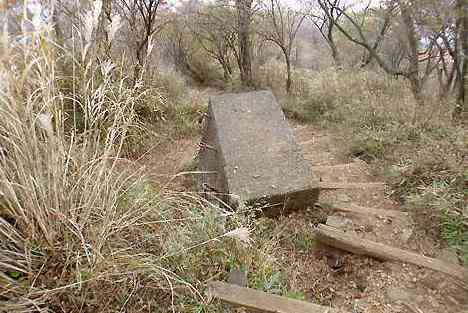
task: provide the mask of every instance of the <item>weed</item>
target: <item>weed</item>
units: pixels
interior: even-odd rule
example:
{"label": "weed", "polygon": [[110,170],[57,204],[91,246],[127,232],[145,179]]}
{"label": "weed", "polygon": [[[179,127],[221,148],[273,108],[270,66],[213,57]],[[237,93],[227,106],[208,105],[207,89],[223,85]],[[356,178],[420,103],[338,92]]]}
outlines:
{"label": "weed", "polygon": [[353,141],[350,147],[350,156],[362,159],[363,160],[369,162],[373,160],[378,159],[383,157],[385,153],[385,144],[380,138],[364,137],[365,136],[353,140]]}
{"label": "weed", "polygon": [[314,237],[310,234],[305,232],[299,232],[294,234],[293,234],[290,240],[291,240],[295,248],[295,250],[297,250],[301,252],[305,252],[309,251],[314,247],[315,243]]}
{"label": "weed", "polygon": [[305,301],[306,300],[306,296],[303,292],[293,291],[289,291],[285,292],[284,296],[293,299]]}
{"label": "weed", "polygon": [[449,210],[446,209],[441,212],[441,221],[440,225],[441,231],[441,237],[446,240],[449,245],[461,249],[461,247],[465,245],[468,238],[468,232],[465,228],[463,220],[460,216],[452,215]]}
{"label": "weed", "polygon": [[272,271],[267,273],[266,273],[255,282],[255,288],[258,289],[275,294],[282,294],[283,286],[284,284],[281,272]]}

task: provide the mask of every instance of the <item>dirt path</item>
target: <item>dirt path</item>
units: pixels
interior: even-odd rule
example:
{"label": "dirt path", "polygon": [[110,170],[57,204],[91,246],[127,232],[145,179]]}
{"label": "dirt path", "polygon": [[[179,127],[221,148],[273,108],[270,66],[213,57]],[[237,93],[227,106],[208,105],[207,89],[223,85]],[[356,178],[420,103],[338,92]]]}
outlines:
{"label": "dirt path", "polygon": [[[310,299],[354,312],[379,313],[434,313],[450,312],[457,313],[468,312],[468,291],[458,287],[454,281],[442,274],[414,266],[399,263],[381,262],[367,258],[337,252],[298,254],[288,249],[284,249],[284,254],[295,260],[285,269],[291,278],[295,276],[299,289],[308,291]],[[410,214],[401,211],[397,203],[390,200],[385,190],[370,188],[321,192],[322,215],[327,216],[326,223],[364,238],[406,249],[411,249],[430,256],[443,258],[447,261],[455,261],[442,250],[437,249],[437,243],[421,237],[415,231]],[[343,154],[341,140],[329,131],[318,130],[311,126],[295,126],[296,139],[301,144],[306,158],[310,158],[315,173],[322,181],[363,183],[375,182],[380,179],[372,176],[366,163],[359,160],[347,160]],[[342,212],[335,212],[328,207],[350,206],[358,205],[363,207],[397,211],[393,218],[371,215],[359,215]],[[313,217],[299,212],[293,220],[314,223]],[[284,218],[279,222],[294,228],[294,224]]]}
{"label": "dirt path", "polygon": [[[365,238],[455,262],[453,256],[438,248],[437,243],[419,235],[415,229],[410,214],[401,211],[397,203],[391,201],[384,190],[377,188],[359,189],[321,192],[320,205],[312,209],[273,220],[269,232],[272,236],[268,239],[274,243],[272,256],[282,270],[282,275],[291,289],[304,295],[307,300],[320,304],[344,309],[354,313],[468,313],[468,291],[460,287],[445,275],[411,265],[379,261],[327,249],[318,248],[310,235],[313,226],[320,222],[326,223]],[[376,182],[380,179],[371,175],[368,165],[360,160],[348,160],[343,152],[339,137],[329,131],[317,129],[312,126],[294,125],[297,142],[302,146],[305,158],[310,160],[314,172],[324,182],[346,182],[359,183]],[[192,169],[199,139],[196,137],[171,143],[149,155],[144,161],[150,175],[159,187],[169,183],[170,187],[177,190],[185,190],[193,188],[193,181],[190,175],[182,175],[176,179],[170,180],[177,173]],[[336,211],[331,208],[351,205],[387,210],[394,210],[394,216],[364,215]]]}

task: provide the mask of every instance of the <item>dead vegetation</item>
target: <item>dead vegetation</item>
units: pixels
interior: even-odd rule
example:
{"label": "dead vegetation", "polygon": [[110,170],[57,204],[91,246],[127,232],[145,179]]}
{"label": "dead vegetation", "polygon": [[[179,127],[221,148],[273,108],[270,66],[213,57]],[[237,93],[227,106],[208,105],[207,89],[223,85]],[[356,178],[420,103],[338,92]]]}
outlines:
{"label": "dead vegetation", "polygon": [[[59,48],[49,41],[48,29],[26,34],[28,41],[20,41],[20,36],[3,37],[1,68],[2,78],[0,120],[0,178],[1,182],[0,223],[0,312],[67,311],[95,312],[123,310],[129,307],[136,311],[157,308],[164,304],[170,310],[183,310],[177,307],[182,303],[187,307],[203,306],[205,300],[199,291],[205,278],[224,273],[226,264],[249,263],[250,255],[248,244],[249,239],[248,218],[213,206],[192,193],[180,193],[163,190],[156,191],[134,161],[123,157],[124,153],[132,152],[133,145],[141,145],[140,131],[152,119],[176,121],[176,126],[162,126],[170,137],[193,135],[196,106],[169,105],[171,89],[166,87],[163,92],[134,83],[118,65],[108,62],[96,64],[96,52],[87,33],[81,33],[85,39],[73,55],[70,51],[58,59]],[[62,85],[68,72],[61,71],[64,63],[73,64],[73,76]]]}

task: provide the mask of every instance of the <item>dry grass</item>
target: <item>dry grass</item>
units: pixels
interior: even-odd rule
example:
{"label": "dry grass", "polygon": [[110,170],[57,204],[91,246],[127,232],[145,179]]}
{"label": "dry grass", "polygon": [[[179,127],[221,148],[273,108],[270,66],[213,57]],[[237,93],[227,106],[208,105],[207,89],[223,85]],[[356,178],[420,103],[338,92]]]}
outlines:
{"label": "dry grass", "polygon": [[[177,194],[166,191],[155,193],[141,171],[121,156],[129,134],[140,123],[137,109],[142,97],[141,83],[132,84],[118,66],[110,61],[98,63],[89,33],[79,45],[77,35],[75,51],[58,48],[51,40],[47,30],[7,38],[4,33],[0,61],[0,74],[2,78],[0,91],[0,311],[5,312],[83,312],[161,310],[166,311],[185,311],[205,305],[205,300],[200,290],[207,279],[224,275],[228,264],[249,263],[251,251],[247,245],[249,218],[223,210],[204,201],[195,194]],[[66,76],[62,64],[72,64],[73,76]]]}

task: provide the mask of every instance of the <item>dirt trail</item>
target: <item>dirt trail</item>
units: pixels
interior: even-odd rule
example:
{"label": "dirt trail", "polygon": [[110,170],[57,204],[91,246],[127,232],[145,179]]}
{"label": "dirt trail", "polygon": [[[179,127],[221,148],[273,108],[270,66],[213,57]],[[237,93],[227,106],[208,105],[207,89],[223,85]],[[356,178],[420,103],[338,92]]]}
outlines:
{"label": "dirt trail", "polygon": [[[320,222],[327,223],[365,238],[454,262],[453,258],[437,247],[437,243],[418,234],[414,227],[410,214],[401,211],[398,204],[389,199],[385,190],[369,188],[333,191],[322,191],[320,198],[320,205],[312,209],[276,219],[271,233],[276,243],[273,256],[283,270],[283,275],[292,289],[305,295],[307,300],[320,304],[344,309],[354,313],[468,313],[468,290],[461,288],[450,278],[445,275],[411,265],[379,261],[372,259],[330,250],[319,249],[314,245],[309,246],[306,239],[300,237],[311,232],[312,227]],[[350,160],[345,157],[339,137],[329,131],[318,129],[312,126],[294,125],[297,142],[302,146],[305,158],[310,161],[315,173],[324,182],[348,182],[357,183],[376,182],[380,179],[371,175],[368,165],[360,160]],[[163,149],[150,154],[143,162],[147,166],[148,172],[159,186],[166,184],[173,175],[186,170],[188,164],[192,163],[197,152],[198,137],[178,141],[168,145]],[[356,205],[371,208],[397,211],[395,217],[391,218],[374,215],[360,215],[334,211],[330,207]],[[190,175],[170,181],[170,187],[179,190],[192,189]],[[306,247],[298,249],[294,242]]]}

